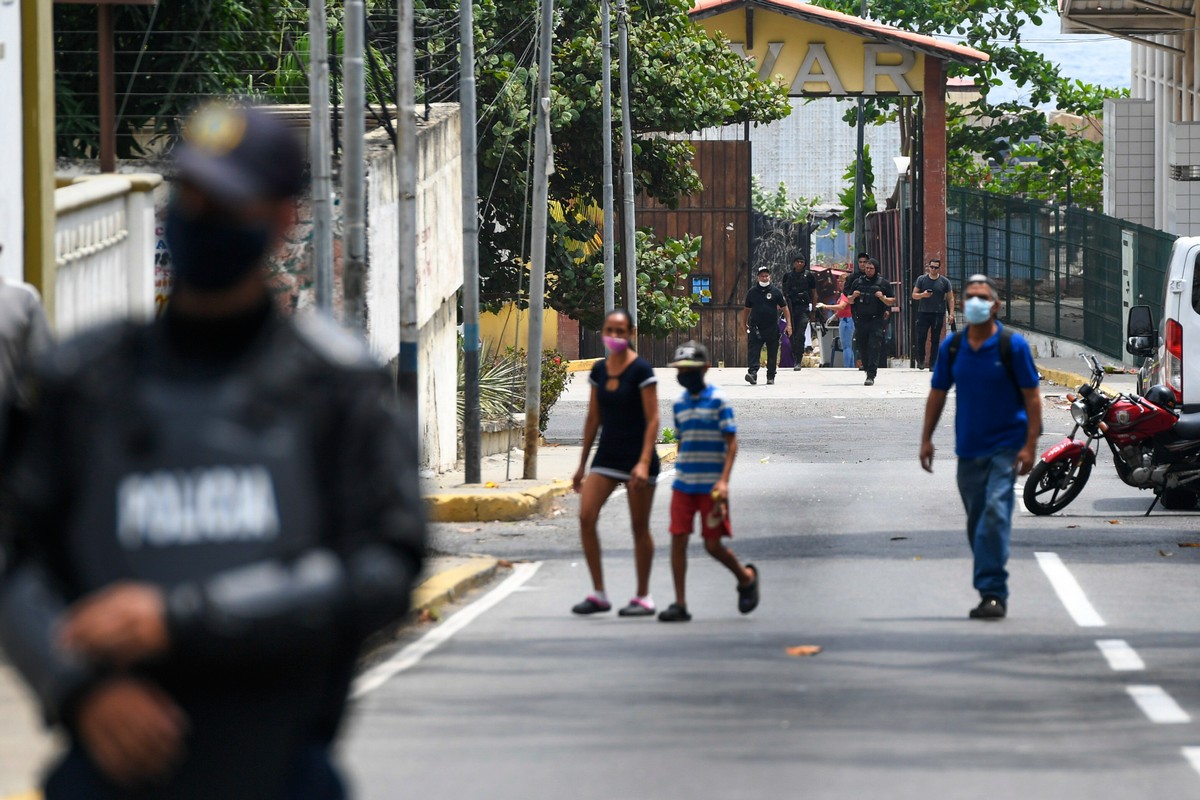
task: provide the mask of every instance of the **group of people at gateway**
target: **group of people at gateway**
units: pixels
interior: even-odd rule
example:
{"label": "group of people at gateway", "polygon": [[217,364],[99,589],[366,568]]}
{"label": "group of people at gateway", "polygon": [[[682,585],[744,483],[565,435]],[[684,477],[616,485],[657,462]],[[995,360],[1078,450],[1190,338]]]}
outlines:
{"label": "group of people at gateway", "polygon": [[[769,267],[759,267],[756,283],[747,293],[744,305],[743,323],[748,339],[746,383],[757,386],[763,349],[766,348],[766,385],[773,385],[777,374],[781,337],[781,314],[783,326],[782,335],[789,337],[795,372],[802,370],[802,355],[806,350],[806,333],[810,326],[827,324],[820,312],[833,312],[829,325],[836,319],[843,367],[860,369],[866,373],[864,385],[874,385],[878,369],[885,358],[885,341],[896,298],[891,284],[881,275],[879,261],[862,252],[858,257],[856,271],[837,279],[838,300],[834,303],[813,302],[817,295],[817,281],[804,255],[796,254],[790,271],[780,285],[773,284]],[[913,353],[918,369],[933,369],[944,328],[954,324],[954,294],[949,280],[943,275],[940,258],[931,258],[913,287],[911,297],[915,302],[915,334]]]}
{"label": "group of people at gateway", "polygon": [[[710,362],[706,346],[693,340],[678,346],[670,363],[682,389],[673,403],[674,426],[680,437],[670,505],[671,562],[675,599],[659,613],[649,591],[655,546],[649,518],[661,467],[655,445],[660,427],[656,373],[650,363],[631,349],[632,324],[629,312],[617,308],[606,315],[602,333],[607,357],[596,362],[590,373],[591,394],[584,428],[582,456],[572,484],[580,495],[580,539],[594,590],[571,610],[581,616],[612,611],[605,582],[597,524],[602,507],[622,484],[626,485],[635,553],[636,593],[618,613],[622,617],[656,617],[665,623],[690,621],[686,588],[688,542],[698,526],[707,553],[733,573],[738,611],[747,615],[759,605],[761,576],[755,564],[743,563],[723,541],[732,536],[729,484],[738,449],[736,416],[725,392],[706,380]],[[1032,469],[1041,422],[1038,374],[1025,339],[996,321],[1002,303],[995,282],[981,274],[965,281],[963,309],[966,329],[941,340],[941,322],[953,316],[953,295],[936,259],[913,288],[914,300],[935,302],[931,310],[918,306],[923,329],[933,336],[928,362],[932,373],[918,456],[922,468],[932,473],[935,452],[932,437],[952,387],[957,387],[956,420],[957,484],[967,517],[967,536],[974,560],[974,586],[981,598],[968,617],[995,621],[1007,615],[1007,569],[1015,479]],[[861,276],[853,276],[836,306],[863,305],[868,309],[853,320],[861,340],[876,348],[880,316],[895,300],[872,259],[865,257]],[[783,310],[790,330],[793,317],[777,289],[761,281],[753,301]],[[757,306],[747,299],[747,316],[752,323]],[[587,461],[598,436],[599,442],[589,470]],[[873,383],[874,368],[867,368],[867,385]],[[768,365],[768,383],[772,383],[774,360]]]}

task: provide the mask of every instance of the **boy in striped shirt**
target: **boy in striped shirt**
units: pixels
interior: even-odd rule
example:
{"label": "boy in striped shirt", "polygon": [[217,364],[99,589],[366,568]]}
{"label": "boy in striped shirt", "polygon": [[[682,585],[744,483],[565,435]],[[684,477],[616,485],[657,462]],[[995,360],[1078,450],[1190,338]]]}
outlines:
{"label": "boy in striped shirt", "polygon": [[697,513],[701,518],[701,533],[707,552],[731,571],[737,577],[738,607],[743,615],[752,612],[759,603],[758,569],[752,564],[742,565],[732,551],[723,545],[721,538],[732,536],[728,511],[728,483],[737,448],[734,412],[721,389],[704,382],[710,359],[706,347],[691,340],[677,348],[671,366],[678,368],[678,381],[685,389],[674,404],[675,427],[680,439],[672,494],[670,531],[672,538],[671,562],[677,600],[658,615],[661,622],[689,622],[685,589],[687,565],[687,548]]}

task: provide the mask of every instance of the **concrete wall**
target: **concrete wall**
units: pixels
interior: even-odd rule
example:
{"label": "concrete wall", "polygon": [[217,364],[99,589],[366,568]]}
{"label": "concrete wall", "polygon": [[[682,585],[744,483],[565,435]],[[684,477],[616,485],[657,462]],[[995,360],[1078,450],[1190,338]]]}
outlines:
{"label": "concrete wall", "polygon": [[24,213],[23,190],[23,101],[22,97],[21,0],[0,0],[0,142],[4,143],[9,156],[0,160],[0,243],[3,247],[0,257],[0,277],[21,281],[24,276]]}
{"label": "concrete wall", "polygon": [[[456,105],[432,106],[429,121],[419,129],[418,187],[417,210],[418,250],[417,316],[420,328],[418,390],[423,466],[440,471],[453,467],[457,459],[457,293],[463,282],[461,190],[460,117]],[[367,137],[367,230],[368,236],[367,337],[373,351],[383,360],[394,365],[399,351],[400,314],[399,305],[398,208],[395,152],[385,132],[377,131]]]}
{"label": "concrete wall", "polygon": [[1155,228],[1155,118],[1154,103],[1145,100],[1109,99],[1104,101],[1103,209],[1105,214]]}
{"label": "concrete wall", "polygon": [[[1171,123],[1170,148],[1168,159],[1171,167],[1183,168],[1184,172],[1200,171],[1200,122]],[[1176,222],[1180,231],[1200,232],[1200,179],[1185,180],[1171,177],[1168,182],[1174,194]]]}

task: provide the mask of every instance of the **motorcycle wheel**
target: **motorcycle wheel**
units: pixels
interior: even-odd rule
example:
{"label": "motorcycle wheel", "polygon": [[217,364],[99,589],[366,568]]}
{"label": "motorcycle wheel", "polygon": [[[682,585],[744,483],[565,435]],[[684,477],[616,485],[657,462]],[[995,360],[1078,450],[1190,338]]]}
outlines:
{"label": "motorcycle wheel", "polygon": [[1086,484],[1092,468],[1092,459],[1083,454],[1076,462],[1062,461],[1051,463],[1040,461],[1033,468],[1026,481],[1023,496],[1024,505],[1032,513],[1038,515],[1048,515],[1060,511],[1076,498]]}
{"label": "motorcycle wheel", "polygon": [[1198,497],[1196,493],[1187,489],[1173,488],[1175,489],[1167,489],[1162,492],[1160,500],[1164,508],[1170,510],[1190,510],[1195,509]]}

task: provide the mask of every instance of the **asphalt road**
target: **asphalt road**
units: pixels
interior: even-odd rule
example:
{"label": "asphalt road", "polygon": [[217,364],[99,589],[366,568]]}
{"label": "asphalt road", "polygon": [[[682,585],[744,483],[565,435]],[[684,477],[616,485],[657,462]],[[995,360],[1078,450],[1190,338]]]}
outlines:
{"label": "asphalt road", "polygon": [[[1010,617],[994,624],[966,619],[975,596],[954,474],[950,413],[940,428],[934,475],[920,472],[915,450],[928,373],[882,370],[878,386],[865,389],[859,373],[831,369],[782,374],[776,387],[747,387],[733,370],[723,375],[738,413],[741,451],[732,482],[733,548],[760,568],[764,601],[749,617],[737,614],[733,579],[694,542],[688,583],[692,623],[671,626],[647,619],[575,618],[568,611],[590,589],[578,547],[574,497],[551,517],[519,523],[438,525],[435,546],[449,552],[481,552],[530,561],[435,628],[393,675],[364,688],[341,752],[361,798],[632,799],[801,797],[808,798],[1200,798],[1200,749],[1200,684],[1195,679],[1200,647],[1200,547],[1196,512],[1141,515],[1151,499],[1119,483],[1106,452],[1080,498],[1062,515],[1037,519],[1018,508],[1013,539]],[[601,518],[609,594],[618,605],[633,592],[633,569],[626,511],[617,497]],[[661,608],[672,599],[667,550],[667,488],[662,488],[651,519],[659,548],[651,589]],[[578,441],[587,389],[575,387],[556,409],[548,436],[561,442]],[[1070,428],[1066,411],[1047,401],[1046,445]],[[817,644],[820,655],[793,658],[786,649]]]}

